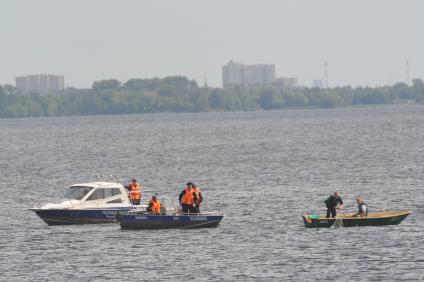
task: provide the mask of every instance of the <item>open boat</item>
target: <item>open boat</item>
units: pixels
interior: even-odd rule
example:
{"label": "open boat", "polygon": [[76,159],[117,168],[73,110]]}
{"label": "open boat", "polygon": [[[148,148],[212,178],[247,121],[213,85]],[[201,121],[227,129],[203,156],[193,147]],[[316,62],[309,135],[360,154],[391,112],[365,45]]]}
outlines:
{"label": "open boat", "polygon": [[319,228],[327,228],[338,225],[344,227],[367,226],[374,226],[395,225],[399,224],[412,212],[409,210],[398,210],[396,211],[390,211],[374,212],[370,213],[366,216],[354,216],[353,217],[354,213],[344,214],[339,215],[335,218],[328,218],[324,215],[306,214],[302,216],[306,228],[310,228],[314,227]]}
{"label": "open boat", "polygon": [[178,228],[182,229],[189,228],[217,228],[224,215],[217,213],[184,214],[173,214],[159,215],[147,213],[119,212],[117,217],[119,224],[120,222],[121,229],[165,229]]}
{"label": "open boat", "polygon": [[154,214],[146,211],[145,209],[139,208],[128,211],[119,211],[117,217],[118,222],[120,223],[121,229],[167,229],[206,228],[217,228],[224,216],[222,206],[222,204],[219,205],[219,210],[215,211],[196,213],[189,213],[191,214],[182,213],[181,209],[175,206],[173,200],[168,201],[164,199],[161,203],[161,214]]}
{"label": "open boat", "polygon": [[76,184],[69,187],[64,199],[59,203],[49,203],[40,207],[35,207],[31,209],[34,212],[49,225],[91,224],[96,223],[112,223],[117,222],[116,217],[119,211],[128,211],[140,207],[145,207],[147,206],[134,205],[130,202],[126,188],[121,183],[105,182],[92,182],[88,183]]}

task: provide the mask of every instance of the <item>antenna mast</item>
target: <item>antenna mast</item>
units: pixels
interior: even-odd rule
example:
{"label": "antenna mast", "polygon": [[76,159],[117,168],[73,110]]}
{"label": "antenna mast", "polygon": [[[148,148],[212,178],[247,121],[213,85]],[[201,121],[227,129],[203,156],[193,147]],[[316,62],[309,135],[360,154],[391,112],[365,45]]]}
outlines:
{"label": "antenna mast", "polygon": [[325,84],[325,88],[329,88],[328,73],[328,65],[326,60],[324,63],[324,70]]}
{"label": "antenna mast", "polygon": [[406,60],[406,82],[409,86],[410,84],[410,71],[409,60]]}

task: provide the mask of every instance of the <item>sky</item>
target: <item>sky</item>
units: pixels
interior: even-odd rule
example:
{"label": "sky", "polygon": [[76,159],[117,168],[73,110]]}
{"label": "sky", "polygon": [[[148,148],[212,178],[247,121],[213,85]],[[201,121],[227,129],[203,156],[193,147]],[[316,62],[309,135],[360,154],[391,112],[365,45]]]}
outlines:
{"label": "sky", "polygon": [[230,60],[246,64],[275,64],[277,77],[297,77],[300,84],[310,86],[313,79],[324,79],[324,63],[327,62],[329,86],[366,86],[389,85],[407,80],[406,60],[409,61],[410,78],[424,78],[424,16],[424,1],[417,0],[265,0],[47,0],[0,0],[0,84],[15,84],[15,76],[40,73],[65,75],[66,86],[89,88],[95,80],[116,78],[123,82],[133,78],[146,78],[182,75],[195,80],[203,86],[205,78],[209,86],[222,87],[222,66]]}

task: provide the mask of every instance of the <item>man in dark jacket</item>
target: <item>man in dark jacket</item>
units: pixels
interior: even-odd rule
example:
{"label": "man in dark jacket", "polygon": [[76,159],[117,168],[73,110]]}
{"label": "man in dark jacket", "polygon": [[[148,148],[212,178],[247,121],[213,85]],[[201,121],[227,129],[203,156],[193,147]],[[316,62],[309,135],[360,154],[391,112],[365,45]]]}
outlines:
{"label": "man in dark jacket", "polygon": [[335,193],[325,200],[325,202],[327,209],[327,214],[326,218],[330,218],[330,214],[331,212],[331,217],[334,218],[336,217],[336,208],[339,204],[339,208],[342,209],[343,207],[343,201],[341,197],[339,192],[335,192]]}

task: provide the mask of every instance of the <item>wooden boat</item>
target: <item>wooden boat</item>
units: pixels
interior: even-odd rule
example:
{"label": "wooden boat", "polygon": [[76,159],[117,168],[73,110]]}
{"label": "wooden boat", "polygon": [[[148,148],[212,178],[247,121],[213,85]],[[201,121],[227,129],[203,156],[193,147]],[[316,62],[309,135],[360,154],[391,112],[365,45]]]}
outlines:
{"label": "wooden boat", "polygon": [[399,224],[412,212],[408,210],[398,210],[396,211],[390,211],[374,212],[370,213],[366,216],[354,216],[354,213],[344,214],[339,215],[335,218],[326,218],[326,215],[306,214],[302,216],[305,226],[305,227],[310,228],[316,227],[317,228],[329,228],[333,226],[347,227],[364,226],[374,226],[395,225]]}
{"label": "wooden boat", "polygon": [[120,223],[121,229],[166,229],[177,228],[181,229],[192,228],[216,228],[224,216],[222,213],[214,212],[195,214],[181,214],[177,213],[165,214],[153,214],[141,211],[137,212],[130,211],[128,212],[118,212],[117,220]]}

